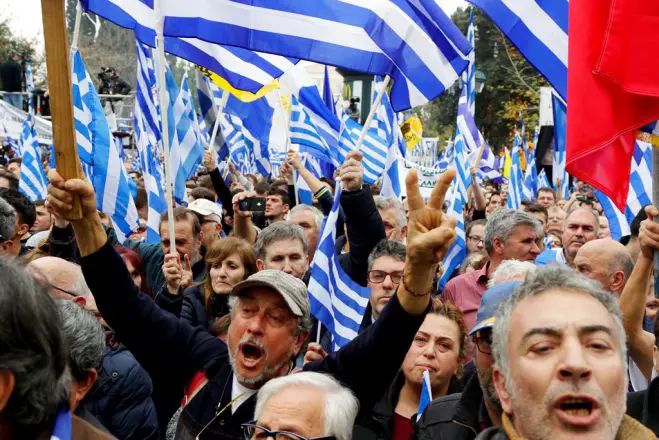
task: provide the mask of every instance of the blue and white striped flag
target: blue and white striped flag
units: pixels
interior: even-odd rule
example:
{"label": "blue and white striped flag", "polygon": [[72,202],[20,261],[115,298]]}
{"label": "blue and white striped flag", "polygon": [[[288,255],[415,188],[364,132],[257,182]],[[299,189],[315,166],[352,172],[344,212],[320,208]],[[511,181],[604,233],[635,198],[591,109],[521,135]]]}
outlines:
{"label": "blue and white striped flag", "polygon": [[421,416],[421,415],[425,410],[428,405],[432,402],[432,391],[430,379],[429,372],[428,370],[424,370],[422,377],[422,383],[420,399],[417,414],[417,421]]}
{"label": "blue and white striped flag", "polygon": [[[381,177],[384,172],[388,153],[388,147],[386,141],[368,132],[360,150],[363,155],[364,177],[365,182],[372,184]],[[339,142],[339,162],[343,163],[347,154],[355,149],[363,128],[360,124],[355,121],[346,114],[343,114],[342,127]]]}
{"label": "blue and white striped flag", "polygon": [[[386,141],[387,146],[396,145],[400,153],[403,158],[408,148],[407,147],[401,131],[397,115],[393,109],[388,95],[385,91],[380,104],[375,112],[369,132]],[[378,75],[374,84],[374,91],[372,95],[372,102],[374,102],[378,93],[381,89],[384,79]]]}
{"label": "blue and white striped flag", "polygon": [[332,113],[336,116],[336,107],[334,103],[329,76],[328,66],[325,66],[324,74],[323,93],[323,100]]}
{"label": "blue and white striped flag", "polygon": [[566,130],[567,126],[567,109],[564,101],[553,91],[552,94],[552,100],[554,124],[554,141],[553,168],[552,172],[553,176],[553,187],[557,188],[559,181],[561,186],[560,191],[562,200],[568,200],[570,195],[569,184],[569,176],[566,170],[566,146],[567,134]]}
{"label": "blue and white striped flag", "polygon": [[535,159],[535,149],[531,151],[528,147],[528,154],[522,187],[522,200],[533,201],[536,199],[537,192],[540,187],[538,184],[538,174]]}
{"label": "blue and white striped flag", "polygon": [[467,56],[472,49],[468,42],[435,1],[422,0],[406,1],[356,1],[316,0],[312,2],[281,2],[269,0],[242,2],[227,0],[216,0],[210,9],[203,0],[162,0],[162,10],[165,18],[164,35],[176,37],[193,37],[208,41],[317,62],[369,73],[391,76],[394,82],[391,97],[394,110],[401,111],[425,103],[435,98],[454,82],[467,65]]}
{"label": "blue and white striped flag", "polygon": [[20,142],[18,142],[13,138],[11,137],[7,131],[6,127],[0,121],[0,124],[2,124],[3,131],[3,135],[5,139],[6,143],[6,146],[13,150],[16,156],[14,157],[21,157],[22,152],[21,154]]}
{"label": "blue and white striped flag", "polygon": [[335,249],[336,235],[336,226],[340,204],[341,186],[337,184],[337,188],[332,209],[325,221],[323,227],[311,267],[311,273],[308,288],[311,312],[331,333],[333,337],[333,344],[335,349],[342,347],[356,337],[370,297],[370,289],[361,286],[352,280],[343,270],[338,260]]}
{"label": "blue and white striped flag", "polygon": [[478,170],[477,175],[480,181],[487,180],[497,183],[502,182],[503,178],[501,171],[502,166],[501,157],[492,152],[490,147],[487,143],[483,150],[480,166]]}
{"label": "blue and white striped flag", "polygon": [[32,69],[30,62],[26,62],[25,67],[26,91],[30,94],[27,96],[29,111],[31,113],[35,113],[34,103],[32,93],[34,92],[35,88]]}
{"label": "blue and white striped flag", "polygon": [[611,200],[611,199],[599,190],[595,189],[594,192],[597,199],[602,207],[603,213],[606,217],[609,223],[611,238],[618,241],[622,236],[630,235],[631,231],[630,224],[626,217]]}
{"label": "blue and white striped flag", "polygon": [[19,189],[27,198],[33,202],[46,198],[48,182],[41,158],[41,150],[38,143],[36,131],[34,127],[34,120],[32,114],[29,114],[23,124],[23,128],[21,136],[21,143],[22,159],[20,173]]}
{"label": "blue and white striped flag", "polygon": [[142,110],[142,114],[147,125],[151,136],[153,136],[153,142],[161,142],[161,118],[159,110],[156,104],[156,80],[153,60],[151,54],[151,49],[144,44],[136,40],[138,66],[136,84],[136,98]]}
{"label": "blue and white striped flag", "polygon": [[121,244],[139,225],[138,215],[130,189],[128,177],[104,114],[103,108],[79,51],[75,48],[71,54],[72,85],[76,133],[80,158],[91,170],[93,174],[92,182],[95,190],[97,202],[97,209],[105,213],[111,217],[118,240]]}
{"label": "blue and white striped flag", "polygon": [[[306,182],[302,177],[300,173],[296,173],[297,178],[296,181],[296,187],[300,204],[313,205],[313,193]],[[317,178],[323,177],[319,161],[315,158],[306,153],[301,153],[300,156],[301,161],[304,167],[309,171]]]}
{"label": "blue and white striped flag", "polygon": [[286,151],[278,150],[272,150],[270,153],[272,169],[271,173],[273,177],[278,177],[280,174],[280,168],[282,164],[286,161],[288,156]]}
{"label": "blue and white striped flag", "polygon": [[[401,194],[401,182],[398,163],[400,159],[400,153],[395,141],[388,148],[387,156],[383,178],[381,192],[382,196],[400,198]],[[396,135],[397,138],[400,135]]]}
{"label": "blue and white striped flag", "polygon": [[[537,185],[537,189],[544,188],[553,188],[549,181],[549,180],[546,174],[545,169],[542,169],[538,175],[537,178],[538,183]],[[536,194],[537,196],[537,192],[536,190]]]}
{"label": "blue and white striped flag", "polygon": [[467,0],[471,3],[486,12],[492,20],[506,36],[538,71],[542,73],[563,98],[567,99],[568,38],[568,0],[529,0],[521,1],[499,0]]}
{"label": "blue and white striped flag", "polygon": [[300,153],[307,153],[316,158],[330,163],[334,162],[336,155],[331,150],[325,138],[320,134],[319,130],[304,106],[295,95],[291,95],[291,102],[290,131],[290,141],[292,145],[297,145]]}
{"label": "blue and white striped flag", "polygon": [[[205,75],[196,69],[197,90],[197,94],[201,115],[205,124],[205,128],[209,141],[220,109],[222,94],[222,90]],[[221,130],[217,130],[214,147],[219,152],[222,148],[224,144],[224,138]]]}
{"label": "blue and white striped flag", "polygon": [[521,166],[520,152],[522,141],[520,134],[516,127],[513,147],[511,153],[511,162],[508,189],[507,207],[511,209],[520,209],[522,198],[522,186],[523,176]]}

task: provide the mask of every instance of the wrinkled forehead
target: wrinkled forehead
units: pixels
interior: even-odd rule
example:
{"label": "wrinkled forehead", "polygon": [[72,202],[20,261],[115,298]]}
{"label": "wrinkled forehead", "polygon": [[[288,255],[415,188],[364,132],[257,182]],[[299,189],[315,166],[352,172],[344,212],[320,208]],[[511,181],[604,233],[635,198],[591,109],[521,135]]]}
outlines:
{"label": "wrinkled forehead", "polygon": [[304,254],[304,248],[303,244],[300,239],[294,238],[281,238],[272,241],[266,246],[265,251],[266,257],[283,256],[300,255]]}

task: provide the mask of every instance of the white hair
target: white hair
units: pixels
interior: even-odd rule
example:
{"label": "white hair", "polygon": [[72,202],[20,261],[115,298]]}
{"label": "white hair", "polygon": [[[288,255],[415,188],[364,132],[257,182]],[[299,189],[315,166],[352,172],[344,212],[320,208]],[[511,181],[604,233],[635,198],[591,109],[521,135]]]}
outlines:
{"label": "white hair", "polygon": [[312,213],[314,217],[318,231],[322,231],[323,219],[324,221],[324,216],[323,212],[316,207],[304,204],[299,204],[292,208],[289,213],[288,218],[289,222],[291,217],[294,213],[304,211],[308,211]]}
{"label": "white hair", "polygon": [[489,288],[507,281],[524,281],[528,274],[534,273],[537,267],[532,262],[510,259],[512,260],[504,260],[496,269],[488,281],[488,288]]}
{"label": "white hair", "polygon": [[374,201],[377,209],[380,210],[384,210],[392,208],[396,208],[396,216],[399,230],[405,227],[408,221],[405,212],[403,205],[400,200],[394,197],[386,197],[378,195],[374,197]]}
{"label": "white hair", "polygon": [[259,420],[269,399],[281,391],[289,387],[310,387],[318,389],[325,395],[324,430],[324,436],[333,436],[338,440],[351,440],[353,427],[359,408],[358,400],[349,389],[343,386],[331,376],[325,374],[313,372],[302,372],[269,380],[258,392],[254,419]]}

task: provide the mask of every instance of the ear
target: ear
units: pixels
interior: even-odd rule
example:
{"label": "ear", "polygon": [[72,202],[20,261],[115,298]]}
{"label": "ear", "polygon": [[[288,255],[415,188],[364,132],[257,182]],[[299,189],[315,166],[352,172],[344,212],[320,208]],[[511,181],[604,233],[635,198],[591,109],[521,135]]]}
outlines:
{"label": "ear", "polygon": [[290,208],[290,205],[288,204],[283,204],[283,209],[284,213],[288,213]]}
{"label": "ear", "polygon": [[494,368],[493,373],[492,379],[503,410],[506,414],[511,415],[512,413],[511,395],[507,392],[506,387],[506,383],[505,376],[498,369]]}
{"label": "ear", "polygon": [[260,271],[264,270],[265,266],[265,264],[263,260],[261,259],[257,259],[256,262],[257,270]]}
{"label": "ear", "polygon": [[493,249],[496,254],[498,254],[503,255],[504,251],[505,245],[504,241],[499,237],[494,237],[492,241]]}
{"label": "ear", "polygon": [[22,236],[29,232],[29,226],[26,224],[22,224],[18,227],[17,234],[18,235],[22,237]]}
{"label": "ear", "polygon": [[407,236],[408,226],[407,224],[401,229],[401,233],[404,238],[408,237]]}
{"label": "ear", "polygon": [[87,303],[87,301],[85,297],[81,296],[76,296],[73,300],[73,302],[79,305],[84,308],[86,307]]}
{"label": "ear", "polygon": [[617,271],[612,274],[612,277],[613,281],[611,285],[611,290],[616,292],[620,291],[621,293],[623,289],[626,281],[625,278],[624,272],[620,271]]}
{"label": "ear", "polygon": [[76,408],[89,392],[97,380],[98,378],[98,372],[94,368],[87,370],[87,374],[86,378],[82,381],[74,381],[74,391],[72,397],[73,401],[72,404],[72,408]]}
{"label": "ear", "polygon": [[0,371],[0,413],[2,413],[7,404],[8,401],[11,396],[15,386],[15,379],[14,374],[7,370],[2,370],[4,371]]}
{"label": "ear", "polygon": [[297,357],[309,335],[309,332],[303,331],[295,337],[293,344],[293,353],[295,357]]}

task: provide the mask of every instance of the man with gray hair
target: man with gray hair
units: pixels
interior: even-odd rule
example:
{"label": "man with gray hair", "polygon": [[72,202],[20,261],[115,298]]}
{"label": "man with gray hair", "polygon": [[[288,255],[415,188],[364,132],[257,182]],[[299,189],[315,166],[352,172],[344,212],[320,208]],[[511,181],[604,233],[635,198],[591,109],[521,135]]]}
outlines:
{"label": "man with gray hair", "polygon": [[598,239],[599,227],[599,216],[596,211],[588,207],[578,207],[569,211],[566,215],[562,237],[562,242],[563,248],[552,249],[548,249],[538,256],[535,264],[544,265],[555,262],[566,264],[574,268],[574,260],[580,248],[587,242]]}
{"label": "man with gray hair", "polygon": [[15,257],[20,253],[20,238],[15,235],[14,232],[17,225],[17,217],[15,209],[0,196],[0,256]]}
{"label": "man with gray hair", "polygon": [[524,281],[528,274],[532,273],[536,270],[537,266],[531,262],[515,260],[504,260],[493,273],[488,282],[488,288],[509,281]]}
{"label": "man with gray hair", "polygon": [[462,310],[465,316],[465,324],[469,328],[474,325],[478,308],[483,294],[487,289],[488,281],[494,272],[504,260],[514,259],[533,262],[541,252],[541,248],[544,237],[544,229],[538,220],[528,213],[518,210],[500,208],[491,214],[485,227],[484,238],[485,249],[489,257],[489,261],[482,269],[461,275],[449,281],[442,294],[443,301],[450,300]]}
{"label": "man with gray hair", "polygon": [[397,198],[393,197],[375,196],[374,198],[376,206],[384,224],[386,236],[388,240],[393,240],[402,241],[405,239],[407,230],[407,218],[402,204]]}
{"label": "man with gray hair", "polygon": [[255,245],[256,261],[258,271],[269,269],[280,270],[301,279],[304,278],[309,266],[309,259],[308,254],[309,248],[306,236],[302,228],[294,223],[286,221],[280,221],[271,224],[260,232]]}
{"label": "man with gray hair", "polygon": [[651,432],[625,414],[627,386],[625,332],[616,298],[585,277],[562,265],[552,265],[538,269],[499,307],[493,329],[493,352],[495,360],[493,379],[503,410],[502,427],[489,429],[480,434],[477,439],[512,439],[525,438],[537,440],[570,439],[613,440],[617,438],[643,439],[655,437]]}
{"label": "man with gray hair", "polygon": [[301,204],[292,208],[289,215],[289,220],[303,229],[308,242],[308,257],[309,261],[313,261],[313,259],[322,227],[324,216],[322,212],[317,208],[313,206]]}
{"label": "man with gray hair", "polygon": [[[246,438],[279,438],[278,433],[283,432],[309,439],[316,438],[334,438],[338,440],[351,440],[353,427],[359,408],[358,401],[349,389],[345,388],[335,379],[329,375],[313,372],[303,372],[273,379],[264,385],[258,392],[254,416],[255,422],[243,424],[243,428]],[[289,438],[290,434],[283,437]]]}

